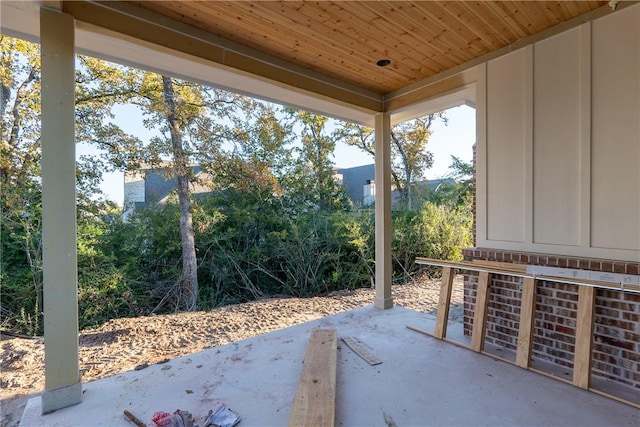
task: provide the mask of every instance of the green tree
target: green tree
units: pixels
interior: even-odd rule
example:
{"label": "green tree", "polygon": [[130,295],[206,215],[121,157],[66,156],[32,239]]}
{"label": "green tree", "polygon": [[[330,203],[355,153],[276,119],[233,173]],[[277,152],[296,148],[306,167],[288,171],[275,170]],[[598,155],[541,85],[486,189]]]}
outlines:
{"label": "green tree", "polygon": [[[173,295],[177,301],[177,307],[188,310],[195,310],[198,300],[198,261],[193,223],[191,186],[196,183],[211,186],[218,169],[214,165],[221,165],[225,157],[223,147],[229,141],[241,136],[233,130],[233,116],[238,109],[246,108],[252,103],[245,97],[207,87],[203,85],[153,73],[130,70],[130,74],[137,74],[137,93],[127,100],[139,107],[145,117],[144,124],[148,129],[155,129],[160,135],[153,138],[146,147],[145,162],[162,171],[166,178],[177,179],[176,191],[180,213],[180,236],[182,251],[182,270],[177,286],[173,288]],[[202,182],[202,176],[195,173],[194,164],[200,165],[214,175],[205,175],[208,181]]]}
{"label": "green tree", "polygon": [[[416,198],[415,192],[417,180],[424,177],[424,173],[433,165],[433,154],[428,151],[427,147],[432,131],[432,125],[437,120],[442,120],[446,125],[447,119],[444,112],[439,112],[395,125],[391,131],[391,153],[392,159],[391,172],[395,187],[400,194],[403,205],[410,209],[414,206]],[[345,123],[338,131],[339,136],[348,144],[354,146],[375,157],[375,140],[374,129],[351,123]]]}
{"label": "green tree", "polygon": [[[40,143],[40,54],[38,45],[0,35],[1,55],[1,65],[0,72],[2,101],[0,171],[2,247],[2,281],[3,319],[22,323],[24,331],[37,333],[42,323],[38,321],[42,311],[42,273]],[[105,203],[95,203],[92,198],[108,158],[113,168],[127,160],[136,151],[129,149],[140,141],[127,137],[113,125],[104,125],[101,120],[109,116],[111,108],[126,88],[113,82],[118,82],[118,67],[80,56],[78,69],[76,73],[76,125],[78,141],[94,143],[106,151],[104,157],[82,157],[77,165],[78,217],[82,218],[90,212],[97,214],[105,208]],[[104,86],[99,85],[96,75],[110,76],[114,81]],[[82,244],[83,235],[79,235],[79,244]]]}
{"label": "green tree", "polygon": [[471,162],[467,163],[455,156],[451,156],[452,162],[449,168],[451,172],[448,176],[452,179],[453,182],[444,182],[440,187],[437,192],[429,191],[427,197],[428,201],[440,205],[445,205],[453,209],[465,209],[471,212],[471,206],[473,194],[474,176],[473,165]]}
{"label": "green tree", "polygon": [[349,199],[343,188],[337,184],[335,177],[335,170],[332,158],[338,136],[335,132],[329,132],[327,128],[329,123],[329,118],[313,113],[291,109],[286,109],[290,116],[299,127],[300,144],[295,165],[286,183],[292,190],[292,195],[299,201],[304,200],[309,203],[309,207],[320,210],[340,210],[350,207]]}

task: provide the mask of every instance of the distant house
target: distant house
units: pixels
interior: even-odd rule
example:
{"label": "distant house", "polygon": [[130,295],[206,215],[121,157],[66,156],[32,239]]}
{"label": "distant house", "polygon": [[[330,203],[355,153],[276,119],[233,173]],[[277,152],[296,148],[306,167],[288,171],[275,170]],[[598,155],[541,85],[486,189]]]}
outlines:
{"label": "distant house", "polygon": [[[335,176],[338,183],[344,186],[348,196],[354,205],[361,206],[369,206],[375,202],[375,164],[366,165],[349,168],[342,168],[336,169]],[[443,184],[455,184],[455,180],[451,178],[443,178],[416,182],[416,186],[429,191],[438,191]],[[400,194],[398,190],[392,189],[392,204],[398,204],[400,201]]]}
{"label": "distant house", "polygon": [[[174,193],[177,183],[176,178],[167,178],[165,171],[168,166],[153,167],[144,166],[139,169],[125,172],[124,181],[124,214],[125,220],[135,209],[146,207],[165,204]],[[375,164],[369,164],[350,168],[340,168],[335,170],[334,177],[338,183],[344,187],[349,198],[355,206],[369,206],[375,203]],[[191,194],[203,194],[211,192],[211,188],[204,183],[210,181],[199,165],[190,165],[199,179],[199,184],[192,184]],[[429,191],[437,191],[444,184],[454,184],[455,180],[448,178],[416,182],[416,186],[420,189],[425,189]],[[397,204],[401,201],[399,191],[392,189],[392,204]]]}
{"label": "distant house", "polygon": [[[124,208],[123,213],[125,220],[135,209],[164,204],[168,202],[177,186],[177,181],[176,177],[168,178],[166,172],[168,166],[158,166],[160,167],[143,166],[136,170],[126,171],[124,177]],[[198,179],[199,183],[191,184],[191,194],[202,194],[211,192],[211,188],[203,183],[210,181],[205,172],[201,172],[201,167],[195,164],[190,166]]]}

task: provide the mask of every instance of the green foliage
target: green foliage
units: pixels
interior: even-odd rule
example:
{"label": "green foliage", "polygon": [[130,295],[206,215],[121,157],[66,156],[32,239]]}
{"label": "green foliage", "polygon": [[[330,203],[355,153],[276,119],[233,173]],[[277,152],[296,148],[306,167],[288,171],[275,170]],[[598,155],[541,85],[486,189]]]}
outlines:
{"label": "green foliage", "polygon": [[27,313],[24,306],[20,308],[20,315],[15,321],[16,326],[15,329],[19,333],[30,336],[37,336],[43,334],[42,321],[42,316],[38,309],[37,305],[32,313]]}
{"label": "green foliage", "polygon": [[105,270],[86,266],[80,269],[78,280],[79,325],[81,329],[98,326],[107,321],[114,318],[142,315],[148,313],[148,308],[139,306],[148,302],[149,298],[143,294],[136,295],[136,290],[131,287],[126,277],[116,269],[111,266]]}
{"label": "green foliage", "polygon": [[453,209],[466,209],[471,215],[471,207],[473,195],[473,167],[472,163],[466,163],[452,155],[452,160],[450,177],[453,179],[452,183],[443,183],[437,191],[429,191],[425,198],[429,202],[441,205],[446,205]]}
{"label": "green foliage", "polygon": [[372,258],[371,248],[372,222],[367,216],[367,223],[358,223],[362,213],[315,211],[293,212],[286,208],[281,197],[262,193],[263,197],[229,190],[219,193],[203,202],[202,209],[206,212],[213,212],[214,220],[199,228],[201,217],[196,218],[197,239],[202,256],[200,272],[203,303],[209,307],[231,302],[244,301],[270,295],[280,295],[311,296],[339,289],[360,287],[370,282]]}
{"label": "green foliage", "polygon": [[414,264],[415,257],[425,257],[449,260],[462,260],[462,248],[472,246],[472,217],[469,212],[464,209],[453,209],[445,205],[437,205],[430,203],[423,203],[418,210],[404,209],[393,212],[392,218],[393,224],[393,232],[392,247],[394,266],[394,277],[398,280],[406,280],[418,267]]}
{"label": "green foliage", "polygon": [[[169,164],[167,177],[188,176],[190,183],[200,182],[185,163],[197,160],[212,192],[207,196],[191,201],[199,283],[198,307],[202,309],[274,295],[309,296],[372,285],[374,275],[374,218],[372,210],[352,210],[344,189],[335,182],[332,155],[338,138],[346,138],[373,154],[371,129],[345,125],[344,129],[330,132],[329,119],[315,114],[285,109],[174,78],[173,102],[179,103],[170,115],[182,138],[183,161]],[[173,155],[176,148],[161,131],[146,144],[111,123],[111,107],[131,101],[143,109],[145,127],[157,130],[167,126],[167,107],[161,76],[79,55],[76,77],[77,140],[103,148],[100,155],[81,158],[77,170],[78,216],[78,278],[79,322],[81,328],[96,326],[112,318],[178,311],[183,267],[180,207],[172,202],[137,210],[124,221],[119,208],[96,199],[94,192],[104,171],[138,166],[141,160],[155,165]],[[2,36],[2,155],[0,159],[2,232],[0,265],[2,328],[29,335],[42,334],[42,246],[39,117],[39,54],[36,46]],[[414,273],[416,255],[459,260],[461,248],[471,244],[470,181],[460,181],[464,186],[393,213],[393,243],[394,277],[399,280]],[[445,117],[432,115],[393,129],[394,178],[410,202],[412,183],[432,161],[426,147],[432,120]],[[461,174],[464,164],[457,163]]]}
{"label": "green foliage", "polygon": [[[439,112],[397,124],[391,130],[390,138],[391,148],[391,174],[396,188],[399,193],[402,205],[411,209],[420,199],[419,195],[415,194],[417,185],[424,177],[425,171],[433,165],[433,155],[428,149],[428,143],[432,132],[431,127],[436,120],[441,120],[446,125],[448,120],[444,112]],[[342,140],[347,144],[358,148],[371,156],[375,156],[375,138],[374,129],[365,127],[351,123],[342,123],[335,133],[335,137]]]}

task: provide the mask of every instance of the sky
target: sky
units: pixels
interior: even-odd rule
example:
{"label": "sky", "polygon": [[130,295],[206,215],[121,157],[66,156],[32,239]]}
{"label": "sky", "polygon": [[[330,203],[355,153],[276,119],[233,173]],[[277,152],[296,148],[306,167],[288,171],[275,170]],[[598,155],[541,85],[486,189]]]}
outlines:
{"label": "sky", "polygon": [[[447,110],[448,125],[446,127],[440,120],[433,123],[431,138],[428,143],[428,149],[433,153],[434,161],[433,167],[426,172],[426,179],[441,178],[449,174],[449,167],[451,163],[451,155],[455,156],[466,162],[470,162],[472,158],[472,147],[476,140],[475,121],[475,109],[467,106],[460,106]],[[334,160],[336,168],[346,168],[374,163],[373,157],[354,147],[339,143],[334,153]],[[114,121],[126,132],[136,135],[142,139],[147,132],[142,125],[142,116],[132,108],[122,107],[114,112],[116,117]],[[107,198],[122,206],[124,193],[124,176],[122,172],[104,174],[101,188]],[[92,148],[77,146],[76,155],[91,154]]]}

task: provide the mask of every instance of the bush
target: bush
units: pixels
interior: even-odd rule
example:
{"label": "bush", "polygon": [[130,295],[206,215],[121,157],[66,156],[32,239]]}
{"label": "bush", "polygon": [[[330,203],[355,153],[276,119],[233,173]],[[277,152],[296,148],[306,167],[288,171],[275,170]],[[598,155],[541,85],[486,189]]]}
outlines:
{"label": "bush", "polygon": [[[462,260],[462,249],[472,245],[472,215],[464,209],[453,209],[447,206],[440,206],[429,203],[423,203],[418,210],[410,210],[406,209],[395,211],[392,216],[393,228],[392,251],[393,251],[394,279],[403,281],[409,278],[418,268],[414,261],[416,257],[424,257],[448,260]],[[433,275],[437,274],[438,269],[432,269],[427,271]]]}
{"label": "bush", "polygon": [[256,198],[244,194],[228,191],[210,198],[202,206],[203,210],[212,213],[215,218],[200,227],[202,218],[198,218],[196,241],[201,255],[199,275],[203,302],[208,307],[230,302],[244,301],[271,295],[313,296],[339,289],[359,287],[369,283],[372,260],[372,223],[369,215],[338,211],[330,212],[315,210],[296,212],[286,208],[276,196],[266,195]]}

